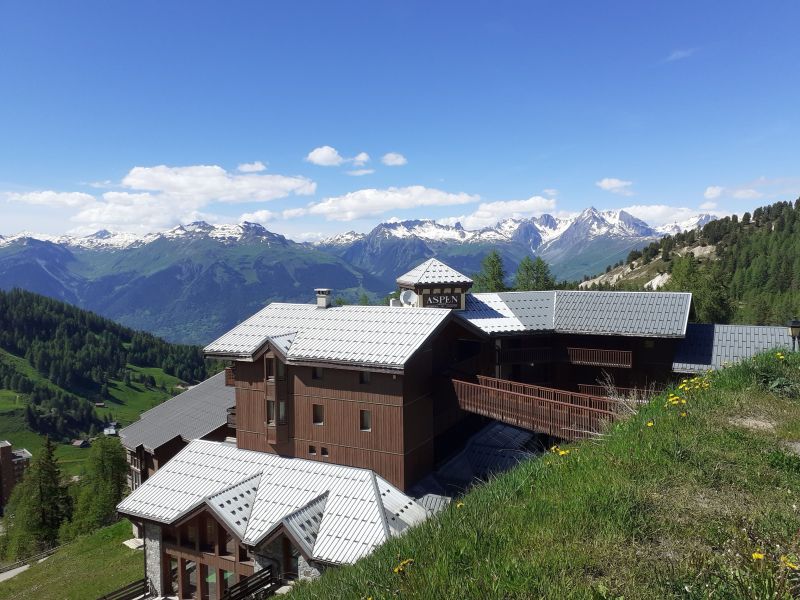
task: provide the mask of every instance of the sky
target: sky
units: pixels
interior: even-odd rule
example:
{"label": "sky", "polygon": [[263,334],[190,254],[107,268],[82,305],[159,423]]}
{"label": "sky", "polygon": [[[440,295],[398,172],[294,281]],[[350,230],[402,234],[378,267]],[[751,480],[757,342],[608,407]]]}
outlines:
{"label": "sky", "polygon": [[384,220],[427,218],[478,229],[505,218],[571,214],[588,207],[626,210],[655,226],[702,212],[728,214],[800,196],[800,66],[800,3],[793,1],[740,2],[570,1],[376,1],[310,2],[138,0],[134,2],[6,0],[0,3],[0,236],[23,232],[83,235],[101,229],[145,233],[201,219],[215,224],[254,221],[297,240],[311,240],[349,230],[365,232]]}

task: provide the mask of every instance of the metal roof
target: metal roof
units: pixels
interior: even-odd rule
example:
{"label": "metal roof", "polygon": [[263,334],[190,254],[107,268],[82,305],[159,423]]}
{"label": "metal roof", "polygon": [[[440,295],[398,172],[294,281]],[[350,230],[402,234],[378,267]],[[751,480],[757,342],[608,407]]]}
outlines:
{"label": "metal roof", "polygon": [[525,292],[483,293],[467,295],[466,310],[456,313],[457,317],[467,321],[490,334],[545,331],[564,333],[620,335],[655,337],[683,337],[686,327],[692,294],[665,292],[606,292],[584,291],[530,291]]}
{"label": "metal roof", "polygon": [[412,286],[423,284],[472,284],[473,280],[445,264],[435,258],[431,258],[416,267],[403,275],[397,278],[397,283],[401,285]]}
{"label": "metal roof", "polygon": [[682,292],[617,292],[595,291],[556,291],[554,325],[557,332],[570,333],[604,334],[656,337],[684,337],[691,303],[691,294]]}
{"label": "metal roof", "polygon": [[228,526],[240,539],[244,537],[262,474],[260,472],[222,490],[206,499],[206,503],[220,519],[224,521]]}
{"label": "metal roof", "polygon": [[726,364],[731,364],[751,357],[761,352],[776,349],[791,349],[791,338],[787,327],[704,324],[690,324],[687,329],[686,336],[679,344],[673,361],[673,371],[690,373],[720,368]]}
{"label": "metal roof", "polygon": [[235,395],[233,387],[226,387],[224,381],[224,373],[218,373],[205,381],[143,413],[138,421],[120,430],[119,435],[124,447],[133,450],[142,445],[150,452],[178,436],[187,441],[200,438],[210,433],[227,422],[227,409],[235,405]]}
{"label": "metal roof", "polygon": [[[126,515],[171,524],[205,504],[219,514],[227,509],[230,518],[238,518],[244,526],[242,542],[255,547],[280,526],[290,527],[293,533],[308,518],[321,513],[311,558],[332,563],[351,563],[370,552],[401,529],[390,526],[387,513],[400,514],[405,526],[412,526],[427,518],[428,512],[399,490],[377,477],[372,471],[240,449],[228,443],[194,440],[118,505],[118,511]],[[248,489],[254,497],[251,506],[245,507]],[[318,500],[327,493],[324,504]],[[245,523],[246,508],[250,511]]]}
{"label": "metal roof", "polygon": [[457,313],[457,316],[467,321],[488,333],[514,332],[544,330],[552,330],[553,324],[554,291],[533,291],[528,292],[479,293],[467,295],[465,310]]}
{"label": "metal roof", "polygon": [[319,308],[314,305],[273,303],[205,348],[206,354],[251,359],[267,342],[284,355],[289,362],[327,362],[400,369],[424,342],[450,317],[451,311],[445,309],[435,310],[418,308],[379,306],[350,306]]}
{"label": "metal roof", "polygon": [[312,556],[327,503],[328,492],[325,492],[296,511],[283,519],[283,523],[293,536],[301,545],[303,550],[307,556]]}

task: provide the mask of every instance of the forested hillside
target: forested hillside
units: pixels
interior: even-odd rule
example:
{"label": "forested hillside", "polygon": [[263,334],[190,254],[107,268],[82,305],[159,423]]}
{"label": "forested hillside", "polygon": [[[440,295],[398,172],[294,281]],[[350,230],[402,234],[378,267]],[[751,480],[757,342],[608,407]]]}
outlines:
{"label": "forested hillside", "polygon": [[[19,393],[25,401],[25,420],[32,430],[50,435],[57,439],[66,439],[98,428],[115,408],[124,411],[126,399],[139,396],[158,401],[167,398],[172,391],[164,383],[196,382],[206,378],[207,368],[200,347],[174,345],[148,334],[134,331],[94,314],[43,296],[20,290],[0,293],[0,388]],[[95,402],[108,404],[108,409],[95,410]]]}
{"label": "forested hillside", "polygon": [[670,275],[662,289],[692,291],[695,297],[695,317],[697,321],[760,324],[782,324],[800,312],[800,199],[794,202],[780,202],[746,213],[740,218],[735,215],[708,223],[702,229],[665,237],[639,251],[632,251],[624,263],[607,267],[607,272],[617,271],[615,282],[588,286],[589,289],[640,289],[649,278],[659,273]]}

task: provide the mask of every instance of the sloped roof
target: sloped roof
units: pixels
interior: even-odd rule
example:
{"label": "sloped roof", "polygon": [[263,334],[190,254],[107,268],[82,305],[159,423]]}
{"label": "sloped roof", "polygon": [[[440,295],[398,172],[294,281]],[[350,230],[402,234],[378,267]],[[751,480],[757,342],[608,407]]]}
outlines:
{"label": "sloped roof", "polygon": [[324,514],[328,496],[327,491],[322,494],[304,506],[284,518],[283,521],[284,526],[290,531],[295,539],[303,546],[303,550],[307,556],[312,556]]}
{"label": "sloped roof", "polygon": [[[308,517],[321,513],[311,558],[332,563],[350,563],[367,554],[398,532],[389,526],[386,513],[403,504],[403,520],[409,527],[427,518],[427,511],[397,489],[381,480],[380,487],[389,486],[389,500],[379,493],[377,479],[373,471],[240,449],[230,444],[196,439],[119,504],[117,508],[121,514],[171,524],[205,504],[211,506],[223,499],[237,498],[236,516],[244,515],[242,492],[253,488],[258,475],[258,484],[241,540],[246,544],[256,546],[280,526],[297,527]],[[324,505],[318,499],[326,494]]]}
{"label": "sloped roof", "polygon": [[686,327],[692,294],[665,292],[618,292],[564,291],[560,290],[470,294],[467,298],[465,310],[455,313],[457,317],[469,322],[487,333],[496,334],[519,332],[545,332],[620,335],[654,337],[683,337]]}
{"label": "sloped roof", "polygon": [[138,421],[118,431],[124,447],[132,450],[142,445],[150,452],[178,436],[188,441],[207,435],[227,422],[227,409],[236,405],[234,388],[225,386],[224,373],[221,372],[180,394],[143,413]]}
{"label": "sloped roof", "polygon": [[690,324],[687,329],[686,337],[680,342],[676,351],[673,364],[673,371],[689,373],[721,368],[726,364],[731,364],[751,357],[761,352],[776,349],[791,349],[791,338],[787,327],[702,324]]}
{"label": "sloped roof", "polygon": [[205,502],[219,518],[223,520],[234,533],[241,539],[243,538],[251,515],[262,473],[259,472],[208,497]]}
{"label": "sloped roof", "polygon": [[472,284],[473,280],[445,264],[435,258],[431,258],[416,267],[403,275],[397,278],[397,283],[401,285],[412,286],[420,284]]}
{"label": "sloped roof", "polygon": [[329,362],[400,369],[416,351],[450,316],[451,311],[444,309],[436,310],[416,308],[380,306],[349,306],[318,308],[314,305],[272,303],[206,347],[204,352],[209,355],[251,359],[267,342],[284,355],[290,363],[308,361]]}

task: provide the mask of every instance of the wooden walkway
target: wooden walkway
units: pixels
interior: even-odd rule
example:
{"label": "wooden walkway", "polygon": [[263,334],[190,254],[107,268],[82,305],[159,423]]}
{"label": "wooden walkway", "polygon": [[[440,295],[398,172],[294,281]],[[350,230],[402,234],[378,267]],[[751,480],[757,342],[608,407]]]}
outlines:
{"label": "wooden walkway", "polygon": [[478,384],[453,378],[454,389],[461,409],[535,432],[567,440],[579,439],[588,437],[601,430],[603,422],[613,421],[617,416],[618,401],[608,398],[481,376],[478,376]]}

